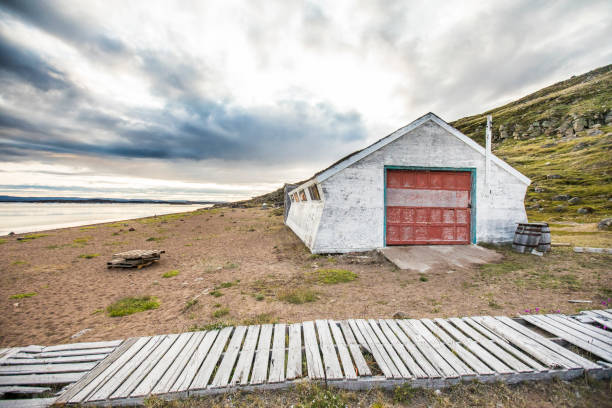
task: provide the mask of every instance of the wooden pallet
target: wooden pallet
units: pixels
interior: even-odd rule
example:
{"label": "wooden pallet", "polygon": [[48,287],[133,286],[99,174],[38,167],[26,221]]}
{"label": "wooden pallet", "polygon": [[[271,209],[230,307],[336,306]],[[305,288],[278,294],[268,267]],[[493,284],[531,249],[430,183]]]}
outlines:
{"label": "wooden pallet", "polygon": [[158,395],[164,399],[183,398],[193,395],[213,394],[238,389],[249,390],[282,388],[293,385],[297,379],[324,381],[328,384],[351,389],[388,388],[404,383],[417,387],[442,387],[476,379],[483,382],[505,381],[510,383],[522,381],[554,378],[571,379],[588,374],[600,378],[612,376],[612,333],[563,315],[531,315],[522,317],[528,322],[589,352],[603,362],[598,363],[573,352],[516,320],[501,316],[496,317],[484,316],[442,319],[412,319],[404,320],[382,319],[319,320],[294,324],[271,324],[231,327],[215,330],[146,337],[131,339],[58,398],[57,404],[119,405],[141,403],[148,395]]}
{"label": "wooden pallet", "polygon": [[133,250],[115,254],[113,254],[111,261],[107,262],[107,268],[137,268],[139,269],[150,265],[159,261],[162,253],[166,252],[162,250]]}
{"label": "wooden pallet", "polygon": [[57,398],[8,399],[17,395],[24,394],[33,396],[47,394],[51,391],[51,386],[64,386],[78,381],[101,362],[121,344],[122,340],[86,343],[78,343],[46,347],[38,346],[19,347],[6,349],[0,349],[0,399],[0,408],[7,407],[43,407],[51,405]]}

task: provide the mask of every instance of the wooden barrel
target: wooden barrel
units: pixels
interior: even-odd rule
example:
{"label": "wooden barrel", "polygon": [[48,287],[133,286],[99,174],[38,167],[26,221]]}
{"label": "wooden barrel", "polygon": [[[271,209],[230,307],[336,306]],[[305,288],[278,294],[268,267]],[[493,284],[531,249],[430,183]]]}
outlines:
{"label": "wooden barrel", "polygon": [[542,223],[519,223],[515,232],[515,235],[513,243],[513,249],[517,252],[523,253],[530,252],[534,249],[537,249],[540,242],[542,229]]}
{"label": "wooden barrel", "polygon": [[551,249],[551,236],[550,229],[547,223],[540,223],[542,224],[540,241],[538,245],[537,250],[541,252],[549,252]]}

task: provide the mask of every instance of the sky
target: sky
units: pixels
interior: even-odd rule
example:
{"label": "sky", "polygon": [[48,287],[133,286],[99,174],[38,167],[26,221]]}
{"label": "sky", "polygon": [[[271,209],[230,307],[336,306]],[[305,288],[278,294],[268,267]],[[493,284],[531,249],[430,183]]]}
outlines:
{"label": "sky", "polygon": [[153,198],[199,200],[238,200],[271,191],[284,183],[303,180],[347,154],[362,148],[430,111],[449,122],[499,106],[543,87],[612,62],[612,0],[548,1],[535,0],[481,1],[360,1],[224,0],[214,1],[94,0],[80,1],[0,0],[0,195]]}

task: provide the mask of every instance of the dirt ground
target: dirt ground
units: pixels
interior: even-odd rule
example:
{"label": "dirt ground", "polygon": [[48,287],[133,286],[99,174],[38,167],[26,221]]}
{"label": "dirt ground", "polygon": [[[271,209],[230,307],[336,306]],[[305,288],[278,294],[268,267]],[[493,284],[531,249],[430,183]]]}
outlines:
{"label": "dirt ground", "polygon": [[[32,240],[16,241],[20,235],[0,238],[0,346],[46,345],[79,341],[105,340],[184,331],[214,323],[296,322],[319,318],[388,318],[400,311],[411,317],[438,317],[485,314],[517,315],[528,309],[532,311],[573,313],[582,308],[604,307],[601,303],[612,297],[612,255],[576,254],[569,248],[557,248],[543,258],[513,253],[507,247],[495,248],[505,256],[500,263],[462,268],[433,270],[424,275],[415,272],[399,270],[376,254],[313,256],[272,210],[222,208],[90,226],[48,231]],[[553,240],[583,246],[612,246],[612,232],[597,232],[593,224],[553,225]],[[112,254],[131,249],[162,249],[166,251],[159,263],[139,270],[107,269],[106,264]],[[118,298],[153,295],[161,301],[159,308],[121,317],[110,317],[105,309]],[[322,269],[342,269],[354,272],[358,277],[351,282],[328,284],[317,281],[317,271]],[[287,302],[294,290],[310,294],[310,302],[296,304]],[[591,304],[570,304],[569,299],[592,300]],[[177,269],[178,275],[164,279],[162,274]],[[91,329],[77,339],[71,336],[85,329]],[[14,298],[24,293],[36,294],[25,298]]]}

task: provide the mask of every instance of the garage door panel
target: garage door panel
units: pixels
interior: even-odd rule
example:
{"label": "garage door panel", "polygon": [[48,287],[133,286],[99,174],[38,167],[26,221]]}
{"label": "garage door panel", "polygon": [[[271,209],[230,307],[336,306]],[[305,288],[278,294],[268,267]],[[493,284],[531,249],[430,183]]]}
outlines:
{"label": "garage door panel", "polygon": [[411,208],[401,208],[401,222],[404,223],[414,223],[415,221],[415,209]]}
{"label": "garage door panel", "polygon": [[428,223],[429,221],[429,209],[427,208],[416,208],[415,211],[415,222],[418,223]]}
{"label": "garage door panel", "polygon": [[456,223],[459,224],[467,224],[470,222],[469,215],[469,209],[457,209],[455,210],[456,216]]}
{"label": "garage door panel", "polygon": [[452,241],[456,240],[455,231],[455,227],[442,227],[442,231],[441,238],[442,241]]}
{"label": "garage door panel", "polygon": [[387,245],[416,244],[468,244],[470,240],[470,216],[471,173],[467,172],[438,171],[414,171],[388,170],[387,175],[386,198],[387,211]]}
{"label": "garage door panel", "polygon": [[402,226],[401,229],[401,241],[404,242],[408,242],[414,240],[414,227],[412,226]]}

